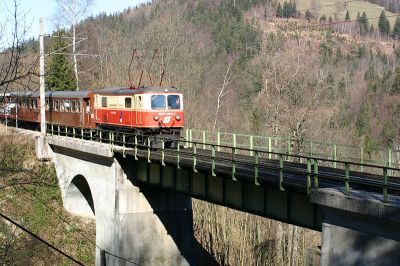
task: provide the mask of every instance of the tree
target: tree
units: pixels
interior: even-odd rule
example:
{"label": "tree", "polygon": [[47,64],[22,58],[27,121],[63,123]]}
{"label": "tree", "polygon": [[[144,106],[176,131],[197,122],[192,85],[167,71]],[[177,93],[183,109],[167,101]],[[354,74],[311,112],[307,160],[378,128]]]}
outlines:
{"label": "tree", "polygon": [[400,17],[397,17],[395,23],[393,31],[393,37],[397,39],[399,39],[400,37]]}
{"label": "tree", "polygon": [[397,67],[394,73],[395,76],[394,81],[392,85],[392,94],[400,94],[400,67]]}
{"label": "tree", "polygon": [[305,16],[308,22],[310,22],[310,20],[312,16],[310,11],[308,9],[305,14]]}
{"label": "tree", "polygon": [[217,124],[220,110],[223,104],[222,101],[225,96],[233,90],[231,89],[227,89],[227,88],[232,81],[236,76],[236,74],[232,74],[231,71],[232,62],[231,60],[228,64],[226,72],[222,77],[223,77],[223,81],[222,85],[219,89],[218,87],[217,105],[214,119],[213,128],[213,132],[217,128]]}
{"label": "tree", "polygon": [[89,7],[92,3],[92,0],[55,0],[57,4],[58,13],[58,17],[62,19],[62,23],[71,26],[72,30],[72,38],[71,42],[72,50],[72,54],[74,70],[76,83],[76,90],[79,90],[79,77],[78,73],[77,46],[78,43],[77,38],[77,25],[84,17]]}
{"label": "tree", "polygon": [[348,10],[347,10],[345,18],[345,21],[350,21],[351,20],[350,15]]}
{"label": "tree", "polygon": [[276,16],[276,17],[281,18],[283,17],[283,11],[280,3],[278,3],[277,11]]}
{"label": "tree", "polygon": [[[25,14],[21,15],[18,10],[19,6],[18,2],[14,0],[11,7],[6,7],[9,11],[9,13],[1,14],[6,9],[0,8],[0,13],[4,19],[4,24],[0,26],[0,42],[3,48],[0,52],[0,88],[3,94],[12,89],[21,89],[25,88],[30,89],[32,84],[27,83],[39,83],[35,80],[38,75],[35,72],[38,60],[28,62],[28,57],[23,54],[25,47],[25,34],[27,30],[25,26],[26,25]],[[6,32],[6,29],[11,29],[11,34],[7,37]]]}
{"label": "tree", "polygon": [[369,32],[369,27],[368,18],[365,12],[364,11],[360,19],[359,20],[360,28],[360,32],[361,34],[365,34]]}
{"label": "tree", "polygon": [[66,52],[67,43],[63,37],[65,36],[65,31],[60,30],[56,31],[54,35],[60,37],[54,37],[54,42],[50,50],[55,53],[51,56],[51,60],[46,71],[47,73],[45,81],[46,81],[46,86],[48,90],[76,90],[76,81],[74,75],[73,70],[65,52]]}
{"label": "tree", "polygon": [[289,18],[291,14],[291,2],[290,4],[286,1],[285,0],[283,7],[283,17],[285,18]]}
{"label": "tree", "polygon": [[291,4],[291,16],[293,17],[297,17],[297,11],[296,2],[290,2]]}
{"label": "tree", "polygon": [[378,26],[380,33],[386,35],[390,33],[390,23],[386,16],[385,11],[382,11],[380,15],[380,17],[378,22]]}
{"label": "tree", "polygon": [[320,22],[321,23],[325,23],[326,22],[326,18],[325,13],[322,17],[321,15]]}

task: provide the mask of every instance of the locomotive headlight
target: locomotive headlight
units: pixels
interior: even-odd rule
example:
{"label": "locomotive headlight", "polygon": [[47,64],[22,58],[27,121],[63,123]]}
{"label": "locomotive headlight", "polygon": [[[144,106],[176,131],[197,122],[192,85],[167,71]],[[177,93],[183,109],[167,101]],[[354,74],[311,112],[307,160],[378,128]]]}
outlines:
{"label": "locomotive headlight", "polygon": [[179,114],[178,113],[175,117],[176,120],[179,121],[181,120],[181,118]]}
{"label": "locomotive headlight", "polygon": [[156,122],[157,121],[159,120],[159,116],[158,115],[154,115],[153,118]]}

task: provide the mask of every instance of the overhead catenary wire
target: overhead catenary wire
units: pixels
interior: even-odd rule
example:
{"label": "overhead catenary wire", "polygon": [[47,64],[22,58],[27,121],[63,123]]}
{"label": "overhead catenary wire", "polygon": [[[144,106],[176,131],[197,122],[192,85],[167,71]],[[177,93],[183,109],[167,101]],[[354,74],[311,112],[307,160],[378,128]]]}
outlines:
{"label": "overhead catenary wire", "polygon": [[17,227],[30,235],[41,242],[45,244],[52,249],[66,257],[77,264],[83,266],[84,264],[74,258],[56,247],[50,243],[40,237],[28,229],[21,225],[2,213],[3,212],[0,212],[0,216],[4,219],[11,223]]}
{"label": "overhead catenary wire", "polygon": [[[104,249],[99,246],[92,240],[69,222],[65,220],[65,218],[60,214],[50,207],[44,202],[40,199],[29,189],[24,185],[21,186],[30,194],[41,204],[54,214],[61,220],[66,224],[72,228],[72,229],[83,237],[87,240],[93,245],[100,250],[104,250]],[[141,266],[141,265],[135,262],[117,255],[116,255],[105,250],[106,255],[107,254],[114,257],[137,266]],[[15,186],[14,188],[18,190]]]}

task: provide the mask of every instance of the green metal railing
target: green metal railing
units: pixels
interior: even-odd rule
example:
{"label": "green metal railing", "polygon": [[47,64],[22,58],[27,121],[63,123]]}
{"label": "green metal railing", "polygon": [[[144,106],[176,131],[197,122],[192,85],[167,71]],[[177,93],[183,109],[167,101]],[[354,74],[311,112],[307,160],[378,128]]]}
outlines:
{"label": "green metal railing", "polygon": [[[269,152],[269,159],[273,159],[272,152],[301,155],[326,159],[332,159],[331,167],[337,168],[336,160],[355,162],[360,163],[359,171],[364,171],[363,163],[375,165],[391,167],[400,169],[400,151],[392,148],[378,149],[367,148],[362,145],[358,146],[324,142],[320,141],[304,141],[298,144],[295,139],[291,139],[273,136],[254,136],[250,135],[221,132],[216,132],[192,129],[185,129],[185,139],[190,142],[194,141],[216,145],[224,145],[242,148],[247,148],[251,150],[255,149]],[[209,147],[209,145],[203,145],[204,149]],[[217,147],[218,151],[221,151],[221,147]]]}
{"label": "green metal railing", "polygon": [[[395,177],[400,175],[400,170],[392,167],[370,164],[363,162],[354,162],[322,157],[295,154],[288,152],[283,153],[271,150],[264,150],[254,145],[255,136],[253,139],[253,147],[249,148],[235,142],[232,144],[221,141],[223,136],[219,134],[219,143],[215,144],[202,141],[195,141],[186,139],[176,141],[177,149],[166,148],[165,143],[170,140],[157,136],[137,135],[112,131],[95,129],[87,129],[49,124],[47,128],[47,133],[52,136],[65,136],[93,143],[97,142],[109,145],[112,151],[116,151],[116,147],[125,156],[128,149],[137,161],[140,153],[150,164],[153,154],[161,155],[159,160],[162,166],[166,166],[166,151],[173,151],[174,165],[180,170],[184,158],[190,161],[193,172],[199,171],[198,158],[209,163],[209,169],[211,176],[216,176],[219,168],[226,167],[230,168],[230,174],[232,181],[241,178],[240,167],[252,170],[252,179],[255,185],[260,185],[263,181],[260,177],[263,168],[267,170],[269,174],[276,173],[279,190],[285,190],[287,174],[294,174],[305,179],[304,189],[308,195],[312,188],[318,189],[322,179],[338,182],[347,194],[351,191],[351,185],[356,188],[361,186],[376,191],[380,191],[384,202],[389,201],[389,191],[394,195],[400,195],[400,187],[399,178]],[[154,138],[162,145],[154,150],[153,142]],[[198,148],[205,150],[209,148],[209,152],[199,154]],[[355,172],[362,168],[369,173]],[[237,134],[233,139],[237,142]],[[182,149],[182,145],[187,148]]]}

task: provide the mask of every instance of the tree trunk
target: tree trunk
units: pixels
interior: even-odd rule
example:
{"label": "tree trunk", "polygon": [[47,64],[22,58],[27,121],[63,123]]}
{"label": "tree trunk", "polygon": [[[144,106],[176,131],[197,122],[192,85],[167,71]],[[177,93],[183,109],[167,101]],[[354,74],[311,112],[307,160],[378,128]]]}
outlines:
{"label": "tree trunk", "polygon": [[79,91],[79,86],[78,69],[77,63],[76,46],[76,27],[74,22],[73,27],[73,34],[72,49],[74,69],[76,82],[76,90]]}

